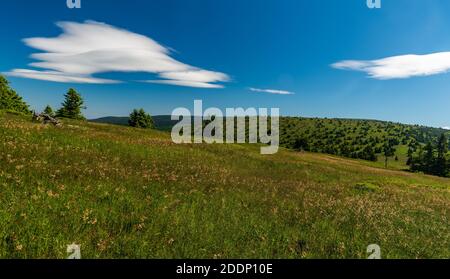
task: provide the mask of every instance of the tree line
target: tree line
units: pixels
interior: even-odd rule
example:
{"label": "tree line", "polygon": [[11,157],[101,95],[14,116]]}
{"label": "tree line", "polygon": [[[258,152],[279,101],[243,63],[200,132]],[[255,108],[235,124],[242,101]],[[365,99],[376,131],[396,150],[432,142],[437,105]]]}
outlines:
{"label": "tree line", "polygon": [[[408,125],[397,123],[371,120],[305,118],[295,117],[282,117],[280,121],[280,142],[283,147],[299,151],[305,151],[328,154],[357,159],[372,161],[383,161],[386,168],[391,160],[400,161],[399,156],[401,157],[402,164],[406,163],[406,149],[410,146],[414,147],[409,152],[408,164],[412,171],[442,176],[448,175],[449,170],[447,157],[442,155],[448,153],[441,149],[450,147],[447,140],[439,137],[447,137],[449,133],[447,130],[416,125]],[[424,158],[427,150],[433,149],[433,152],[428,152],[428,157]]]}
{"label": "tree line", "polygon": [[[84,100],[80,93],[71,87],[64,96],[64,100],[59,109],[54,112],[53,108],[48,104],[43,111],[43,113],[49,116],[57,118],[63,118],[79,120],[86,120],[81,110],[87,109],[84,105]],[[16,91],[12,89],[8,81],[4,76],[0,75],[0,110],[4,110],[28,115],[32,113],[28,105],[19,95]],[[134,109],[131,113],[129,119],[129,126],[140,128],[154,128],[154,123],[150,114],[146,113],[144,109]]]}
{"label": "tree line", "polygon": [[448,156],[448,150],[449,142],[447,137],[444,133],[434,142],[430,141],[424,146],[412,140],[408,147],[408,158],[407,165],[409,165],[411,171],[418,172],[422,172],[428,174],[445,177],[449,177],[450,167]]}

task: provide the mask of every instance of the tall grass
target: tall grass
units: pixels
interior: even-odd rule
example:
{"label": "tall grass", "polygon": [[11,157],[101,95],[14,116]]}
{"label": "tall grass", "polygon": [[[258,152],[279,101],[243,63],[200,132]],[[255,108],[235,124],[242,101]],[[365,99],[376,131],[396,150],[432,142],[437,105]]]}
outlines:
{"label": "tall grass", "polygon": [[283,150],[273,156],[261,156],[257,145],[174,145],[167,133],[116,126],[72,121],[66,121],[62,127],[45,126],[31,122],[24,117],[5,114],[0,117],[0,258],[65,258],[67,245],[74,243],[81,245],[82,258],[367,258],[366,247],[374,243],[380,245],[383,258],[450,258],[450,180],[378,168],[356,161],[325,155],[292,152]]}

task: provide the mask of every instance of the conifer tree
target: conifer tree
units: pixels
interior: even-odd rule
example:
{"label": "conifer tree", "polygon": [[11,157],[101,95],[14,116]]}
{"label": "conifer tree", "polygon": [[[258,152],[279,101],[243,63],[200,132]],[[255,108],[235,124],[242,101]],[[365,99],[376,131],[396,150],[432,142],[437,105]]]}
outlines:
{"label": "conifer tree", "polygon": [[447,174],[447,162],[446,155],[448,151],[448,142],[447,138],[444,133],[439,137],[437,145],[437,156],[434,168],[434,173],[439,176],[446,176]]}
{"label": "conifer tree", "polygon": [[414,150],[411,146],[408,147],[407,156],[407,160],[406,164],[409,166],[411,166],[413,164],[413,160]]}
{"label": "conifer tree", "polygon": [[26,114],[30,114],[31,112],[28,106],[18,94],[11,88],[7,79],[1,75],[0,76],[0,110],[9,110],[17,112]]}
{"label": "conifer tree", "polygon": [[388,161],[389,157],[391,157],[395,155],[395,149],[390,143],[386,143],[384,147],[383,154],[384,152],[385,160],[385,168],[389,167],[388,166]]}
{"label": "conifer tree", "polygon": [[424,172],[427,173],[432,174],[434,173],[433,170],[435,164],[434,155],[433,144],[432,146],[431,142],[428,142],[424,150],[425,151],[422,162],[423,167],[422,167]]}
{"label": "conifer tree", "polygon": [[148,114],[142,109],[136,110],[138,109],[134,109],[129,118],[129,125],[133,127],[140,128],[150,128],[150,129],[154,127],[154,123],[152,117]]}
{"label": "conifer tree", "polygon": [[84,102],[82,96],[75,90],[71,88],[65,95],[65,100],[62,104],[62,107],[57,111],[56,116],[59,117],[74,119],[84,120],[85,119],[81,112],[81,109],[85,109],[84,105],[83,107]]}

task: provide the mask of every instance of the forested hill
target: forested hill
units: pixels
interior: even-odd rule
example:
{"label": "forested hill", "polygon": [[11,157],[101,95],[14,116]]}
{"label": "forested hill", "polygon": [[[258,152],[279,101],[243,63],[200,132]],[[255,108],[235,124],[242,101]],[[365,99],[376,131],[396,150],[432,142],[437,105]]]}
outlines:
{"label": "forested hill", "polygon": [[370,154],[372,150],[376,154],[382,153],[385,145],[388,144],[393,146],[404,145],[409,145],[411,142],[419,144],[425,144],[429,142],[435,142],[440,135],[444,133],[448,134],[450,131],[439,128],[434,128],[416,125],[409,125],[397,123],[372,120],[334,119],[304,118],[283,118],[280,122],[280,128],[281,142],[284,147],[309,151],[326,153],[339,155],[347,157],[366,159]]}
{"label": "forested hill", "polygon": [[[372,120],[342,119],[306,118],[298,117],[282,117],[280,121],[280,127],[281,141],[283,146],[289,148],[301,148],[316,152],[333,153],[331,154],[342,153],[349,155],[354,152],[361,150],[368,145],[373,146],[379,154],[384,143],[389,140],[394,141],[397,145],[402,144],[407,145],[411,139],[424,144],[435,140],[443,133],[450,134],[449,130],[416,125],[410,125],[391,122]],[[170,115],[153,116],[156,127],[162,130],[169,130],[177,121],[172,121]],[[123,125],[127,125],[128,121],[128,117],[106,117],[92,120],[92,122]]]}

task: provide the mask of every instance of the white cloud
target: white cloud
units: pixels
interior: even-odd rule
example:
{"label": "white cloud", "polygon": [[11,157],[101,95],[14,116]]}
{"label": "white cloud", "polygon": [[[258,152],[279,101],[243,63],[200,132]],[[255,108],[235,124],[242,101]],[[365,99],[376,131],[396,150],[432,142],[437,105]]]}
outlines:
{"label": "white cloud", "polygon": [[223,88],[223,85],[212,83],[214,82],[229,81],[229,77],[225,74],[222,73],[203,70],[194,70],[196,71],[188,70],[190,71],[168,72],[160,73],[160,77],[166,80],[150,80],[145,82],[153,83],[168,84],[183,86],[205,88]]}
{"label": "white cloud", "polygon": [[52,71],[41,71],[21,69],[16,69],[7,73],[9,76],[26,78],[57,82],[68,83],[76,83],[107,84],[120,83],[120,81],[105,79],[96,78],[89,76],[79,76],[72,74],[67,74],[62,72]]}
{"label": "white cloud", "polygon": [[450,130],[450,127],[449,126],[445,126],[443,127],[442,128],[442,129],[449,130]]}
{"label": "white cloud", "polygon": [[170,50],[148,37],[106,24],[93,21],[85,21],[84,23],[68,22],[60,22],[56,24],[64,31],[60,36],[52,38],[34,38],[24,39],[25,44],[44,52],[32,54],[32,58],[39,61],[30,64],[31,67],[44,69],[43,70],[15,69],[5,73],[11,76],[59,82],[84,83],[116,83],[121,81],[98,78],[94,78],[94,74],[113,72],[143,72],[158,75],[162,80],[151,80],[147,82],[204,88],[220,88],[224,86],[217,83],[230,81],[227,74],[205,70],[179,62],[170,56]]}
{"label": "white cloud", "polygon": [[383,80],[390,79],[395,79],[408,78],[418,76],[427,76],[445,73],[450,71],[450,52],[442,52],[423,55],[405,55],[389,57],[381,59],[365,61],[363,60],[348,60],[335,63],[331,66],[337,69],[359,71],[366,72],[371,78]]}
{"label": "white cloud", "polygon": [[284,95],[293,95],[296,93],[292,92],[283,90],[269,89],[263,89],[253,88],[249,88],[250,91],[257,92],[273,94]]}
{"label": "white cloud", "polygon": [[150,80],[146,81],[143,81],[148,83],[165,84],[174,85],[190,87],[203,88],[223,88],[223,85],[210,83],[192,81],[180,80]]}

